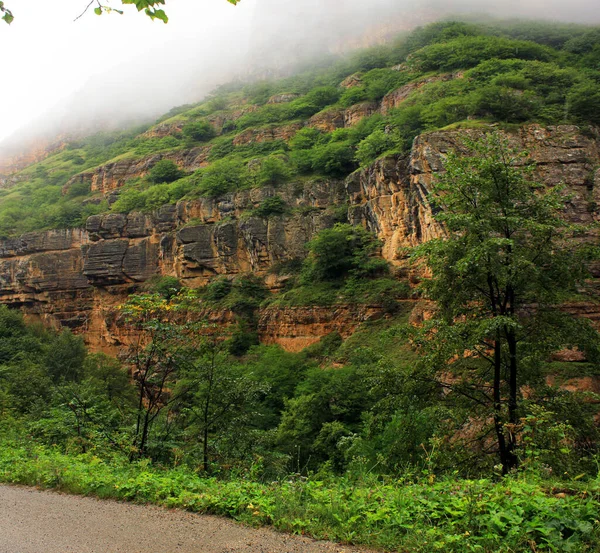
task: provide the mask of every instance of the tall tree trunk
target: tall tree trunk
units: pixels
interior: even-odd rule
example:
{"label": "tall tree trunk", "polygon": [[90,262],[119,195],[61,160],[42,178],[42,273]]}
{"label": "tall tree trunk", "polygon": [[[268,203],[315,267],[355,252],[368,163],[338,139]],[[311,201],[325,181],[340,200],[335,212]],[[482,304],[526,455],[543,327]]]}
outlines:
{"label": "tall tree trunk", "polygon": [[494,342],[494,372],[493,389],[494,411],[494,426],[497,438],[498,446],[498,450],[502,467],[502,473],[507,474],[510,470],[506,440],[505,438],[504,425],[502,419],[501,379],[502,360],[501,357],[501,343],[497,338]]}
{"label": "tall tree trunk", "polygon": [[150,418],[150,414],[147,409],[144,418],[142,433],[138,452],[138,456],[141,457],[145,456],[147,447],[147,443],[149,435]]}
{"label": "tall tree trunk", "polygon": [[208,425],[206,421],[205,422],[203,434],[203,471],[208,473],[208,464],[209,460],[208,455]]}
{"label": "tall tree trunk", "polygon": [[518,382],[517,378],[518,374],[517,357],[517,341],[514,331],[507,331],[507,339],[509,351],[509,387],[508,410],[509,428],[507,449],[508,451],[509,470],[517,468],[519,463],[516,453],[516,434],[515,430],[518,422],[518,400],[517,396],[518,392]]}
{"label": "tall tree trunk", "polygon": [[132,443],[132,448],[131,452],[129,456],[129,460],[132,461],[138,456],[139,452],[138,443],[142,426],[142,421],[144,410],[144,401],[143,403],[145,392],[145,378],[142,377],[142,381],[137,381],[136,383],[138,387],[138,401],[136,423],[136,427],[134,437]]}
{"label": "tall tree trunk", "polygon": [[[516,439],[516,428],[518,421],[518,372],[517,349],[517,338],[514,329],[506,328],[505,332],[509,353],[509,368],[508,383],[509,387],[508,406],[508,419],[509,423],[508,442],[508,456],[509,470],[517,468],[519,463],[516,453],[517,446]],[[515,293],[513,287],[509,285],[507,288],[508,310],[508,314],[513,318],[515,313]],[[512,253],[512,249],[508,250]]]}

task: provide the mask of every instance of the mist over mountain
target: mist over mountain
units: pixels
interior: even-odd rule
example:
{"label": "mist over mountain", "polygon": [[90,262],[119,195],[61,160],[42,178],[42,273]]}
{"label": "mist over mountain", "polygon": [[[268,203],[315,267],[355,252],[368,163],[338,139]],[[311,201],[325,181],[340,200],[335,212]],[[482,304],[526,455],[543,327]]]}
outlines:
{"label": "mist over mountain", "polygon": [[[540,18],[589,23],[600,22],[600,11],[595,0],[575,0],[571,2],[531,0],[477,1],[456,1],[423,0],[416,2],[392,0],[351,0],[341,3],[334,0],[246,0],[234,8],[223,1],[202,7],[178,4],[166,5],[171,19],[167,26],[138,21],[144,16],[98,18],[88,13],[82,21],[64,26],[65,33],[77,32],[80,43],[66,46],[77,50],[90,48],[92,64],[65,59],[48,60],[60,69],[50,82],[42,83],[34,104],[9,102],[13,123],[5,123],[0,136],[0,158],[9,158],[36,149],[44,149],[61,138],[151,121],[174,106],[199,101],[216,86],[231,80],[261,78],[280,75],[300,61],[321,56],[326,52],[341,52],[387,39],[397,33],[449,15]],[[76,86],[55,92],[60,99],[54,103],[43,87],[58,88],[66,74]],[[95,35],[90,32],[88,45],[84,25],[89,25],[111,43],[94,44]],[[10,47],[14,37],[12,28],[3,30],[0,45]],[[8,84],[9,91],[18,96],[22,81],[15,79]],[[103,56],[103,49],[112,47],[116,52],[121,41],[123,55]],[[9,61],[19,63],[20,51],[16,48]],[[24,57],[20,69],[27,74],[30,61]],[[32,106],[41,114],[31,118]],[[136,34],[142,25],[141,39],[135,41]],[[64,13],[61,25],[69,19]]]}

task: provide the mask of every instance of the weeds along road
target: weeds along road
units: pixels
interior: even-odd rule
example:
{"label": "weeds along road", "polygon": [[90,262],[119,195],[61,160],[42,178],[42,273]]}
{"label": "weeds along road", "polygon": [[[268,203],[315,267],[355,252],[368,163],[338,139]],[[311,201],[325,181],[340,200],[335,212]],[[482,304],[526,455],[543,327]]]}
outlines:
{"label": "weeds along road", "polygon": [[221,518],[197,515],[187,512],[65,495],[29,488],[0,485],[0,553],[280,553],[349,553],[359,551],[352,548],[279,533],[266,529],[251,529]]}

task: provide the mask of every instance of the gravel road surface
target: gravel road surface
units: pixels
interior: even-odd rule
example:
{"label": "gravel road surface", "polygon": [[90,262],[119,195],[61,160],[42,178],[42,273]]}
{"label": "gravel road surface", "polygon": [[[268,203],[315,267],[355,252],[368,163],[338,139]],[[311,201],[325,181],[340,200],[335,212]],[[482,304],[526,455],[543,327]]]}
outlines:
{"label": "gravel road surface", "polygon": [[150,506],[143,506],[61,494],[29,488],[0,485],[0,553],[349,553],[359,551],[352,548],[279,533],[266,529],[250,529],[225,519]]}

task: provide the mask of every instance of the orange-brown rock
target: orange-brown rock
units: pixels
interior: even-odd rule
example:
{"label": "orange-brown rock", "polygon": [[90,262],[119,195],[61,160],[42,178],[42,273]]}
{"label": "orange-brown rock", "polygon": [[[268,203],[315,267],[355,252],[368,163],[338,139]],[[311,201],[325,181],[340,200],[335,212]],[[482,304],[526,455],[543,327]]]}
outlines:
{"label": "orange-brown rock", "polygon": [[173,161],[184,171],[193,171],[207,165],[211,148],[210,144],[190,149],[153,155],[143,158],[127,158],[106,164],[74,176],[68,181],[63,189],[63,193],[66,193],[72,184],[83,182],[89,182],[93,192],[98,192],[105,195],[120,188],[128,181],[132,179],[145,176],[156,163],[163,159],[169,159]]}
{"label": "orange-brown rock", "polygon": [[465,77],[461,71],[456,73],[448,74],[434,76],[410,83],[395,90],[387,94],[383,99],[381,105],[381,113],[385,115],[391,110],[397,108],[415,92],[421,89],[426,85],[436,82],[442,82]]}
{"label": "orange-brown rock", "polygon": [[339,86],[346,89],[358,87],[363,85],[363,81],[359,73],[354,74],[347,77],[341,82]]}
{"label": "orange-brown rock", "polygon": [[584,352],[577,349],[567,349],[557,352],[552,355],[552,361],[569,362],[583,362],[587,360],[586,356]]}
{"label": "orange-brown rock", "polygon": [[270,142],[278,140],[288,141],[304,126],[301,122],[283,126],[275,126],[249,129],[238,134],[233,140],[234,146],[242,146],[257,143]]}
{"label": "orange-brown rock", "polygon": [[315,128],[323,132],[332,132],[339,128],[344,128],[345,124],[345,110],[341,109],[330,109],[316,114],[310,118],[307,124],[310,128]]}
{"label": "orange-brown rock", "polygon": [[247,114],[257,111],[258,106],[252,105],[248,105],[241,108],[218,112],[208,116],[207,119],[219,133],[225,132],[227,130],[232,130],[236,121]]}
{"label": "orange-brown rock", "polygon": [[[437,131],[417,138],[409,155],[385,158],[341,181],[323,180],[252,189],[214,199],[206,198],[165,206],[151,213],[109,214],[89,217],[85,229],[61,230],[27,234],[17,239],[0,241],[0,302],[21,307],[28,315],[58,326],[67,326],[85,334],[92,348],[114,352],[125,339],[114,322],[115,308],[132,291],[154,274],[178,276],[187,286],[202,286],[217,275],[232,276],[249,270],[265,277],[274,264],[306,255],[305,244],[319,231],[336,222],[330,207],[348,204],[348,220],[372,230],[383,240],[383,256],[403,271],[406,263],[402,249],[442,235],[444,231],[434,219],[427,197],[434,177],[443,169],[443,158],[452,149],[462,149],[462,136],[477,136],[482,130]],[[537,164],[537,177],[551,187],[563,182],[571,195],[564,209],[572,220],[585,223],[597,222],[599,215],[593,203],[598,196],[600,184],[597,168],[600,163],[598,140],[593,133],[582,134],[573,126],[547,127],[530,125],[506,136],[515,147],[528,150]],[[274,309],[260,314],[260,333],[263,340],[297,350],[334,330],[345,336],[361,321],[377,315],[377,307],[336,306],[323,309]],[[146,172],[162,156],[153,156],[144,160],[122,160],[123,165],[110,164],[78,178],[95,179],[95,189],[107,193],[128,177]],[[250,216],[251,210],[276,193],[292,208],[288,214],[266,218]],[[203,147],[172,154],[179,165],[188,169],[199,166],[208,152]],[[568,311],[600,322],[600,308],[596,304],[583,302],[566,305]],[[276,276],[269,275],[268,284],[275,290],[281,285]],[[427,317],[427,306],[413,313],[414,319]]]}
{"label": "orange-brown rock", "polygon": [[[187,286],[201,286],[217,275],[233,276],[244,271],[264,275],[275,263],[305,256],[305,244],[319,231],[332,225],[335,218],[326,208],[344,200],[344,186],[342,181],[327,181],[248,190],[213,200],[203,199],[164,206],[150,214],[132,213],[126,215],[114,213],[89,217],[85,229],[60,230],[27,234],[17,239],[0,241],[0,302],[23,308],[27,314],[54,326],[67,326],[85,335],[88,342],[94,349],[115,352],[123,340],[113,322],[116,307],[138,286],[155,274],[178,276]],[[255,217],[240,218],[241,214],[257,206],[265,199],[278,193],[289,205],[306,208],[288,215],[266,219]]]}
{"label": "orange-brown rock", "polygon": [[22,152],[18,153],[8,154],[0,157],[0,188],[7,188],[16,182],[10,179],[12,173],[19,171],[30,165],[41,161],[49,156],[62,150],[66,147],[68,136],[62,135],[51,140],[44,138],[35,139],[27,142],[24,146]]}
{"label": "orange-brown rock", "polygon": [[583,376],[570,378],[566,380],[561,380],[555,375],[549,375],[546,379],[547,385],[559,388],[566,391],[594,394],[599,397],[590,396],[588,400],[589,402],[600,403],[600,376]]}
{"label": "orange-brown rock", "polygon": [[[439,131],[416,137],[410,156],[388,158],[377,161],[374,165],[349,177],[346,186],[351,208],[349,214],[351,222],[364,225],[376,233],[384,241],[383,256],[391,262],[396,264],[402,260],[402,248],[414,246],[425,241],[442,235],[443,230],[433,217],[427,197],[436,174],[443,170],[443,160],[449,151],[465,149],[461,139],[466,136],[474,138],[481,135],[482,130]],[[599,181],[593,178],[595,167],[600,161],[600,147],[596,136],[582,134],[575,126],[542,127],[538,125],[527,125],[515,133],[506,134],[510,144],[517,149],[529,151],[532,160],[537,163],[535,178],[549,186],[564,184],[570,196],[564,210],[572,221],[586,224],[598,221],[600,214],[597,209],[590,209],[592,199],[598,195]]]}
{"label": "orange-brown rock", "polygon": [[334,305],[323,307],[316,306],[304,307],[269,307],[261,311],[258,326],[259,337],[262,343],[279,345],[288,351],[297,352],[317,342],[323,337],[333,332],[337,332],[344,338],[349,337],[362,322],[379,319],[383,316],[383,309],[379,306]]}
{"label": "orange-brown rock", "polygon": [[439,223],[435,221],[427,197],[429,190],[429,180],[420,178],[422,176],[414,172],[414,160],[412,156],[408,159],[393,157],[380,160],[372,166],[349,177],[346,183],[346,188],[351,206],[349,213],[350,222],[354,224],[362,224],[376,233],[384,242],[382,254],[385,259],[396,264],[404,257],[403,248],[412,247],[430,239],[442,236],[443,230]]}
{"label": "orange-brown rock", "polygon": [[281,93],[283,94],[278,94],[271,96],[267,102],[267,104],[275,104],[288,103],[300,97],[300,94],[296,93]]}
{"label": "orange-brown rock", "polygon": [[147,138],[162,138],[168,136],[176,135],[181,133],[183,126],[188,122],[182,119],[173,122],[169,122],[161,123],[152,127],[141,135]]}
{"label": "orange-brown rock", "polygon": [[378,104],[374,102],[365,102],[363,103],[357,104],[345,110],[344,115],[344,127],[351,127],[359,123],[363,119],[368,117],[378,112],[379,108]]}

